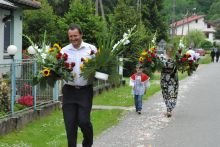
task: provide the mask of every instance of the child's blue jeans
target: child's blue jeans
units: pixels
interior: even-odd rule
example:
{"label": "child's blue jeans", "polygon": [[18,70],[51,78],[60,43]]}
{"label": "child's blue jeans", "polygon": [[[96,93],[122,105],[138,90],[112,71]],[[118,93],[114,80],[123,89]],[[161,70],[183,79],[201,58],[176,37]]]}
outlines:
{"label": "child's blue jeans", "polygon": [[143,95],[134,95],[135,105],[136,111],[141,111],[142,109],[142,99]]}

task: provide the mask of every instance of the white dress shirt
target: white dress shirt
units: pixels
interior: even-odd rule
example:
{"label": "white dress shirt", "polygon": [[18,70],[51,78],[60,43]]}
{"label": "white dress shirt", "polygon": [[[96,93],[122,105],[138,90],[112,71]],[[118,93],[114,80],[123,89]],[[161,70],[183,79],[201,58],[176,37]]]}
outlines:
{"label": "white dress shirt", "polygon": [[69,81],[64,83],[67,84],[77,86],[84,86],[88,84],[88,81],[86,80],[81,76],[79,75],[81,74],[80,65],[84,63],[81,60],[82,58],[87,59],[85,58],[90,59],[92,58],[91,54],[90,54],[92,50],[96,53],[97,52],[97,48],[95,46],[88,43],[82,42],[79,48],[77,49],[71,44],[68,45],[62,48],[61,52],[62,54],[66,53],[68,56],[68,60],[66,62],[72,63],[70,62],[75,62],[75,67],[74,65],[73,70],[72,72],[74,76],[74,81]]}

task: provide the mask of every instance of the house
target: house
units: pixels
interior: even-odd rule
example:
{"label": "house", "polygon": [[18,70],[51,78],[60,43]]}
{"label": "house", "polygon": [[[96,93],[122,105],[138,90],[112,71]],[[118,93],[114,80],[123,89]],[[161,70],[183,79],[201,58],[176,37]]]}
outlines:
{"label": "house", "polygon": [[214,34],[215,32],[215,26],[213,24],[206,22],[204,18],[206,16],[204,15],[197,15],[195,14],[191,16],[178,21],[171,24],[170,34],[172,34],[173,32],[174,35],[183,36],[187,35],[191,30],[196,30],[194,29],[201,30],[206,36],[208,41],[213,42],[211,43],[215,42]]}
{"label": "house", "polygon": [[40,3],[34,0],[0,0],[0,63],[7,63],[10,61],[10,57],[7,52],[7,47],[12,44],[13,45],[17,46],[18,50],[18,51],[15,56],[15,59],[22,59],[22,11],[26,9],[39,9],[40,7]]}

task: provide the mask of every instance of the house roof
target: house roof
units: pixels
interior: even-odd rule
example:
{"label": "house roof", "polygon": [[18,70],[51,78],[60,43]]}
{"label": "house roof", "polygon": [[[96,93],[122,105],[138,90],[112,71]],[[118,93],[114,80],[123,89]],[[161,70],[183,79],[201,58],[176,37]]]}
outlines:
{"label": "house roof", "polygon": [[8,1],[4,0],[0,0],[0,8],[13,9],[17,8],[17,6],[16,6],[12,3]]}
{"label": "house roof", "polygon": [[192,15],[192,16],[185,18],[181,20],[175,22],[171,24],[171,26],[175,26],[176,27],[181,26],[185,24],[187,24],[195,20],[197,20],[205,17],[205,15]]}
{"label": "house roof", "polygon": [[39,2],[35,0],[0,0],[0,8],[16,9],[16,8],[20,7],[24,9],[39,9],[41,6],[40,2]]}

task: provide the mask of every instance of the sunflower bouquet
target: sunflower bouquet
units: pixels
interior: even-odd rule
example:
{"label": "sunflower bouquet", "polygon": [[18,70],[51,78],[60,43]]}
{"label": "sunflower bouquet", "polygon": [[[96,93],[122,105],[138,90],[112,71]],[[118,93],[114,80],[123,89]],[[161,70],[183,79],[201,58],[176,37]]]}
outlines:
{"label": "sunflower bouquet", "polygon": [[73,81],[74,78],[72,72],[73,67],[74,69],[75,63],[73,62],[69,63],[68,61],[67,63],[68,57],[68,55],[64,53],[63,55],[61,52],[61,48],[58,44],[54,44],[54,45],[50,47],[45,44],[45,40],[46,34],[44,36],[44,40],[41,46],[41,48],[38,48],[28,36],[24,36],[30,41],[31,45],[28,49],[28,52],[32,52],[32,58],[36,60],[37,64],[37,72],[33,78],[33,85],[41,84],[40,85],[40,86],[43,90],[47,85],[54,87],[55,84],[57,80]]}
{"label": "sunflower bouquet", "polygon": [[144,49],[141,53],[139,58],[139,62],[144,68],[144,72],[148,74],[148,75],[152,75],[152,73],[153,73],[159,68],[160,62],[159,58],[157,54],[156,43],[156,33],[155,33],[151,42],[150,48],[148,49]]}

